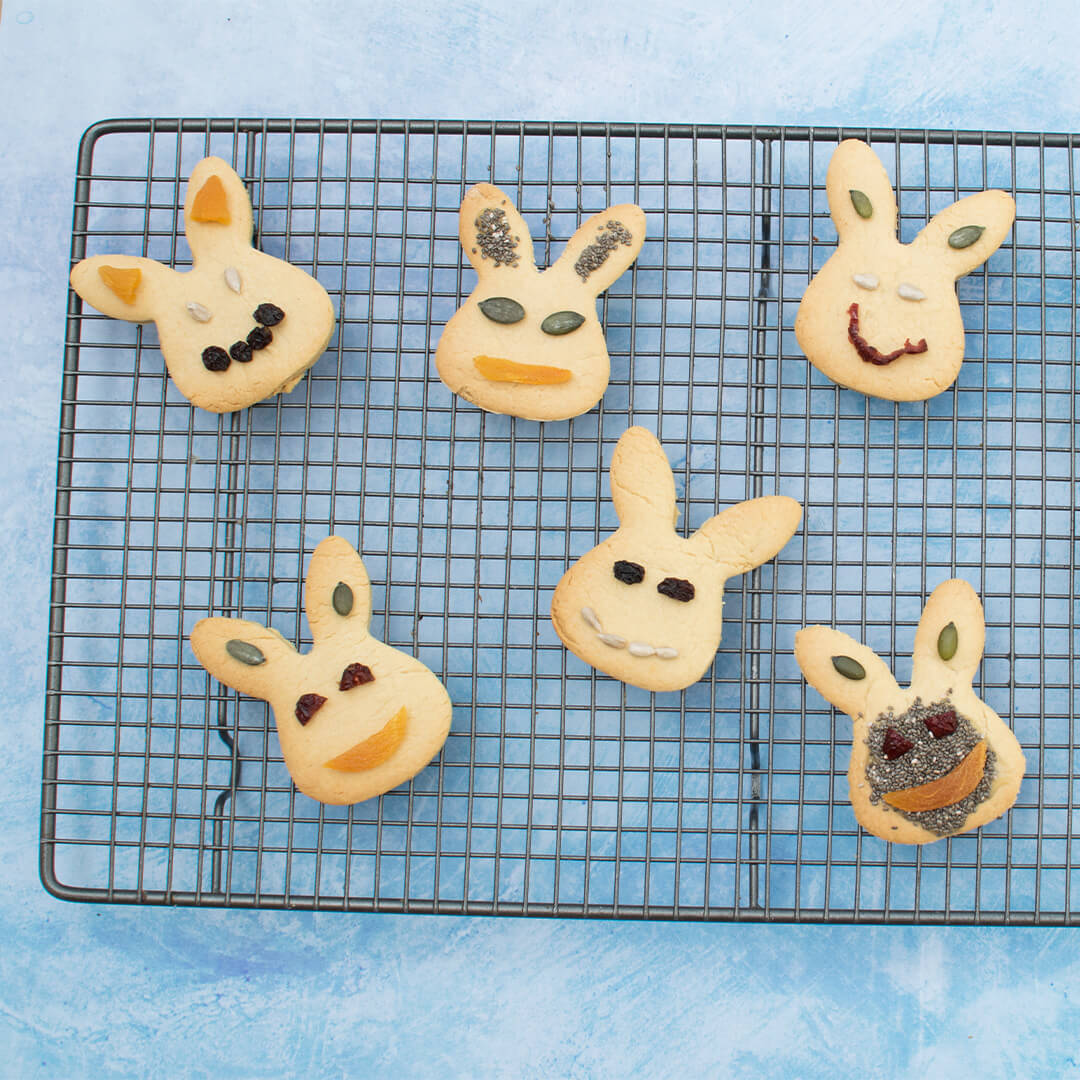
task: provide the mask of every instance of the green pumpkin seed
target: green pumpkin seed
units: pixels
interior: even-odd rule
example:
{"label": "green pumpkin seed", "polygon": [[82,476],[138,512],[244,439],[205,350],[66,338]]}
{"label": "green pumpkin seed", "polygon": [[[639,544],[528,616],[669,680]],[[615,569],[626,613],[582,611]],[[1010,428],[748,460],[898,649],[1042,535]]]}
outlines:
{"label": "green pumpkin seed", "polygon": [[493,297],[480,302],[478,306],[485,316],[495,322],[502,324],[511,324],[521,321],[525,315],[523,307],[515,300],[505,297]]}
{"label": "green pumpkin seed", "polygon": [[350,614],[352,610],[354,601],[354,595],[352,590],[349,585],[343,582],[339,582],[334,589],[332,596],[332,604],[336,612],[342,616],[346,616]]}
{"label": "green pumpkin seed", "polygon": [[228,654],[239,662],[251,666],[259,666],[265,662],[265,656],[256,646],[240,639],[231,639],[226,642],[225,648]]}
{"label": "green pumpkin seed", "polygon": [[871,219],[873,212],[872,204],[868,196],[862,191],[855,189],[849,189],[849,195],[854,208],[859,216],[864,219]]}
{"label": "green pumpkin seed", "polygon": [[541,322],[541,330],[549,335],[558,336],[569,333],[581,326],[586,319],[581,314],[571,311],[561,311],[549,315]]}
{"label": "green pumpkin seed", "polygon": [[960,228],[951,233],[947,240],[950,248],[961,249],[969,247],[978,241],[986,227],[975,225],[969,225]]}
{"label": "green pumpkin seed", "polygon": [[844,655],[838,655],[831,658],[833,666],[838,673],[846,678],[855,681],[864,679],[866,674],[865,670],[861,664],[852,658]]}
{"label": "green pumpkin seed", "polygon": [[950,622],[940,632],[937,644],[938,653],[942,660],[949,661],[955,656],[958,646],[958,633],[954,622]]}

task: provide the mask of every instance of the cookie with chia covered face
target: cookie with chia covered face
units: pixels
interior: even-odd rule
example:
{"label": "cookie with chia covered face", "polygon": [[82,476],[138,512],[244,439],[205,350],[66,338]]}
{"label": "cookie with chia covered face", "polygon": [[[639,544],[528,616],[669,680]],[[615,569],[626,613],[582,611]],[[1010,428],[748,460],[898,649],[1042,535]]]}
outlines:
{"label": "cookie with chia covered face", "polygon": [[77,295],[106,315],[130,322],[155,322],[165,366],[180,392],[195,405],[212,412],[236,411],[275,394],[290,391],[323,353],[334,329],[334,310],[326,290],[314,277],[282,260],[254,248],[252,241],[253,212],[250,199],[240,176],[221,158],[207,157],[192,169],[184,207],[184,227],[194,263],[190,271],[177,271],[152,259],[119,254],[95,255],[76,264],[69,277]]}
{"label": "cookie with chia covered face", "polygon": [[574,233],[560,257],[542,273],[537,267],[528,227],[508,196],[496,186],[483,182],[468,190],[460,210],[460,242],[479,279],[474,290],[444,328],[434,356],[439,375],[450,390],[485,410],[535,420],[568,419],[590,410],[602,397],[610,378],[610,361],[604,334],[596,312],[596,299],[634,262],[644,242],[645,214],[634,204],[615,205],[591,217]]}
{"label": "cookie with chia covered face", "polygon": [[626,683],[654,691],[684,689],[700,679],[714,659],[721,637],[724,584],[729,577],[746,572],[774,557],[795,532],[801,517],[801,504],[787,496],[771,496],[742,502],[709,519],[688,539],[674,531],[678,514],[673,474],[660,442],[643,427],[631,427],[620,437],[611,461],[612,498],[620,523],[617,531],[583,556],[567,570],[554,591],[551,612],[553,626],[566,647],[590,665]]}
{"label": "cookie with chia covered face", "polygon": [[886,840],[907,844],[922,844],[975,829],[1005,813],[1017,799],[1026,763],[1018,741],[1000,717],[973,692],[972,679],[983,654],[985,630],[981,601],[969,583],[954,579],[937,586],[926,604],[915,636],[911,687],[902,690],[884,661],[863,644],[836,630],[821,626],[805,628],[796,634],[795,655],[807,682],[854,721],[853,744],[848,773],[850,797],[857,820],[865,829]]}
{"label": "cookie with chia covered face", "polygon": [[360,556],[344,538],[332,536],[322,541],[313,554],[305,583],[305,610],[315,645],[303,655],[274,630],[254,622],[231,618],[204,618],[193,627],[190,644],[199,662],[223,684],[271,703],[284,761],[299,791],[328,804],[350,804],[372,798],[414,777],[441,750],[450,730],[452,704],[440,680],[419,660],[374,638],[370,632],[371,584]]}
{"label": "cookie with chia covered face", "polygon": [[1003,191],[987,190],[964,198],[937,213],[909,245],[897,239],[897,203],[885,168],[869,146],[857,140],[844,140],[831,158],[826,180],[828,202],[838,235],[838,247],[811,281],[800,304],[794,327],[796,338],[811,364],[836,383],[874,397],[900,401],[923,400],[943,391],[955,381],[964,358],[965,334],[954,282],[986,261],[1003,242],[1015,218],[1015,201]]}

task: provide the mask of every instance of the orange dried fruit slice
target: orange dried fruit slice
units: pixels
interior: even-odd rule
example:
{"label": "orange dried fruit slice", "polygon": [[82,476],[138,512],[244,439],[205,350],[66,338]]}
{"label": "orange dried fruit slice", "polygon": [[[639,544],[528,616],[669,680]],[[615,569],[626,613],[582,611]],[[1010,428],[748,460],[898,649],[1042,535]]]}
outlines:
{"label": "orange dried fruit slice", "polygon": [[552,366],[525,364],[502,358],[479,355],[474,358],[474,365],[481,374],[490,381],[540,385],[566,383],[573,377],[569,370]]}
{"label": "orange dried fruit slice", "polygon": [[403,706],[380,730],[343,753],[326,762],[324,767],[350,772],[361,771],[375,767],[387,761],[399,747],[404,737],[408,712]]}
{"label": "orange dried fruit slice", "polygon": [[220,176],[212,175],[204,182],[193,200],[190,217],[195,221],[229,224],[231,220],[228,209],[226,192]]}
{"label": "orange dried fruit slice", "polygon": [[987,745],[984,739],[974,746],[960,763],[942,777],[918,786],[890,792],[882,796],[885,802],[897,809],[909,812],[919,812],[937,809],[957,803],[973,791],[983,776],[987,751]]}
{"label": "orange dried fruit slice", "polygon": [[98,269],[99,276],[107,287],[125,304],[131,305],[135,303],[137,291],[141,282],[142,273],[139,268],[119,268],[107,265],[100,265]]}

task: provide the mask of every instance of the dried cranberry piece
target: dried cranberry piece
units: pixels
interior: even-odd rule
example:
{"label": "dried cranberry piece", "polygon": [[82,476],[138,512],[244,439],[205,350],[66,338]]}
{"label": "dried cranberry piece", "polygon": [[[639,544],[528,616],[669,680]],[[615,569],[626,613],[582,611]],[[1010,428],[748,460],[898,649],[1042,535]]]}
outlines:
{"label": "dried cranberry piece", "polygon": [[265,327],[259,326],[250,331],[246,340],[248,345],[255,350],[260,350],[268,346],[273,339],[273,335],[271,331]]}
{"label": "dried cranberry piece", "polygon": [[693,584],[687,580],[670,577],[660,582],[657,587],[658,592],[673,599],[683,602],[689,602],[695,597],[695,590]]}
{"label": "dried cranberry piece", "polygon": [[207,370],[215,372],[223,372],[230,366],[230,356],[223,348],[216,346],[209,346],[202,351],[202,362]]}
{"label": "dried cranberry piece", "polygon": [[253,317],[257,323],[267,327],[274,326],[281,322],[284,318],[285,314],[282,309],[271,303],[264,303],[259,305],[253,313]]}
{"label": "dried cranberry piece", "polygon": [[911,750],[915,744],[890,726],[886,731],[882,746],[882,752],[886,759],[894,760]]}
{"label": "dried cranberry piece", "polygon": [[295,709],[296,718],[302,725],[306,725],[314,715],[325,703],[327,699],[320,695],[313,693],[308,693],[301,696],[298,700]]}
{"label": "dried cranberry piece", "polygon": [[253,356],[253,351],[251,346],[243,339],[234,343],[230,346],[229,353],[233,360],[242,363],[247,363],[251,361]]}
{"label": "dried cranberry piece", "polygon": [[644,567],[636,563],[623,560],[619,560],[614,563],[613,572],[616,579],[627,584],[638,584],[644,579],[645,573]]}
{"label": "dried cranberry piece", "polygon": [[936,740],[952,734],[956,731],[958,724],[958,719],[954,710],[947,710],[926,718],[923,722]]}
{"label": "dried cranberry piece", "polygon": [[345,691],[374,681],[375,677],[368,666],[358,662],[354,662],[346,667],[341,677],[338,690]]}

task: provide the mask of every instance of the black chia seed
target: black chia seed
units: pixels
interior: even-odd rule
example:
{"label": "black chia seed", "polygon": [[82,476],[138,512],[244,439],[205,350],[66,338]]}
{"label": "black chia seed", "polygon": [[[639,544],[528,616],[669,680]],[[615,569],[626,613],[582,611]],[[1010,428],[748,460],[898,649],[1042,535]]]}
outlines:
{"label": "black chia seed", "polygon": [[489,207],[481,211],[475,222],[477,233],[477,240],[482,258],[489,258],[493,260],[496,267],[503,265],[516,266],[520,258],[516,251],[518,244],[518,238],[512,235],[510,226],[506,219],[505,210]]}
{"label": "black chia seed", "polygon": [[[871,790],[870,803],[879,804],[887,793],[920,785],[939,778],[958,765],[982,738],[967,718],[957,713],[958,724],[955,733],[936,739],[924,723],[927,718],[954,708],[948,698],[924,706],[918,697],[910,708],[898,716],[891,709],[877,717],[871,724],[866,742],[871,752],[866,774]],[[932,810],[916,812],[893,809],[907,819],[940,836],[950,835],[961,829],[969,815],[988,797],[995,772],[995,754],[988,748],[983,776],[973,791],[958,803]],[[883,748],[886,732],[890,727],[914,744],[912,749],[891,761],[884,756]]]}
{"label": "black chia seed", "polygon": [[629,247],[632,241],[632,235],[622,224],[614,220],[609,220],[599,232],[596,240],[585,248],[575,263],[574,268],[579,277],[584,281],[588,279],[589,274],[598,268],[606,261],[610,254],[620,243]]}

